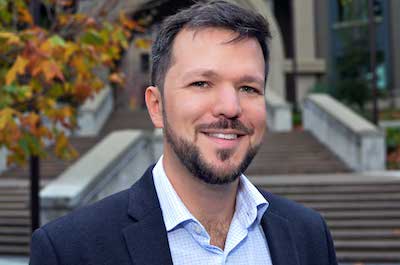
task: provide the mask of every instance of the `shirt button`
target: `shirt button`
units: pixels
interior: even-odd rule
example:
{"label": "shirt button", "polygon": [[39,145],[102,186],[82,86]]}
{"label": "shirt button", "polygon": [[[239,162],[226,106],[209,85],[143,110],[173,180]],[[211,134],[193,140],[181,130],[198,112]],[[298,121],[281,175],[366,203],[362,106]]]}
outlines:
{"label": "shirt button", "polygon": [[201,227],[199,225],[195,225],[194,228],[194,229],[197,234],[201,234]]}

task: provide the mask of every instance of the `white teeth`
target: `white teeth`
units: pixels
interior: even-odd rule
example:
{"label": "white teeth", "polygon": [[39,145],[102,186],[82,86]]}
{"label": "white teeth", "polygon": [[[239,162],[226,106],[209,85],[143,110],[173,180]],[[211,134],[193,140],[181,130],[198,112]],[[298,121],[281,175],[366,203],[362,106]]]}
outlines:
{"label": "white teeth", "polygon": [[231,134],[215,133],[210,133],[209,136],[217,138],[230,140],[237,139],[237,134]]}

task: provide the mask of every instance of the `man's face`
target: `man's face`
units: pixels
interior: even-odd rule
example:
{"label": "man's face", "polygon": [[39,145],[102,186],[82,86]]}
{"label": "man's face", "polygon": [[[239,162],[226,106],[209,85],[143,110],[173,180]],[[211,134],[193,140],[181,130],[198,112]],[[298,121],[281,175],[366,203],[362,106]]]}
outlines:
{"label": "man's face", "polygon": [[177,36],[173,45],[172,64],[165,76],[163,99],[163,123],[166,140],[164,144],[164,156],[171,161],[182,164],[195,176],[210,184],[222,184],[234,181],[248,166],[261,143],[266,127],[266,113],[264,95],[264,80],[265,66],[263,54],[260,46],[256,39],[245,39],[233,42],[228,42],[236,37],[236,33],[228,30],[216,28],[206,28],[197,31],[189,30],[183,30]]}

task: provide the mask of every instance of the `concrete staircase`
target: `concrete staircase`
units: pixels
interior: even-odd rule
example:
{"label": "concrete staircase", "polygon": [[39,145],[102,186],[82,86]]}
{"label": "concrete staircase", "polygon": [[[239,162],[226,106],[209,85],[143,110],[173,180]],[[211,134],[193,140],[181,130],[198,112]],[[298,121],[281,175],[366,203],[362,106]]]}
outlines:
{"label": "concrete staircase", "polygon": [[30,228],[29,205],[28,181],[20,180],[21,181],[13,180],[6,181],[2,180],[0,183],[0,253],[3,255],[25,255],[29,253]]}
{"label": "concrete staircase", "polygon": [[[29,196],[29,167],[15,167],[0,174],[0,256],[18,255],[25,256],[29,256],[29,245],[31,236],[30,225]],[[134,112],[117,110],[113,112],[98,137],[74,137],[70,139],[71,144],[75,147],[80,155],[84,154],[89,150],[106,135],[115,130],[130,129],[154,129],[146,111],[144,110]],[[58,159],[53,155],[49,155],[47,158],[41,161],[41,179],[47,182],[59,176],[65,169],[71,165],[74,161],[66,161]]]}
{"label": "concrete staircase", "polygon": [[261,148],[246,172],[249,175],[301,174],[333,173],[342,172],[350,172],[350,169],[335,155],[307,131],[292,131],[294,132],[276,133],[267,133],[264,138]]}
{"label": "concrete staircase", "polygon": [[[0,175],[0,256],[7,255],[18,255],[25,256],[29,255],[29,245],[31,236],[29,198],[29,171],[28,167],[14,167]],[[61,174],[66,168],[75,161],[64,161],[50,155],[49,157],[41,161],[41,186],[44,186],[47,182]],[[84,138],[72,138],[71,142],[81,155],[86,153],[89,149],[95,145],[98,140],[97,138],[86,137]]]}
{"label": "concrete staircase", "polygon": [[[0,174],[0,257],[12,255],[29,256],[29,245],[31,236],[30,225],[29,196],[29,167],[15,167]],[[81,156],[89,150],[104,137],[114,130],[133,129],[154,129],[146,111],[144,110],[134,112],[117,110],[113,112],[98,137],[74,137],[70,139],[71,144],[75,147]],[[58,159],[53,155],[49,155],[47,158],[41,161],[41,178],[45,183],[59,176],[65,169],[71,165],[75,161],[66,161]]]}
{"label": "concrete staircase", "polygon": [[252,178],[253,182],[267,190],[299,202],[320,212],[326,219],[333,236],[338,259],[341,263],[362,264],[400,264],[400,177],[371,176],[352,174],[327,174],[308,176],[303,175],[291,176],[260,176]]}

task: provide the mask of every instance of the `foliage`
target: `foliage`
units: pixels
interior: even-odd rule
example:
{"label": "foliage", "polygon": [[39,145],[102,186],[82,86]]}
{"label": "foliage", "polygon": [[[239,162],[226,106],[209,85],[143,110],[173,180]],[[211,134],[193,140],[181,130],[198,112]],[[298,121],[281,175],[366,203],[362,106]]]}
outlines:
{"label": "foliage", "polygon": [[389,108],[387,109],[381,110],[379,113],[379,120],[400,120],[400,110],[395,108]]}
{"label": "foliage", "polygon": [[313,86],[311,87],[310,92],[311,93],[316,93],[331,94],[330,88],[328,84],[324,82],[318,82]]}
{"label": "foliage", "polygon": [[398,146],[400,146],[400,128],[396,127],[392,128],[387,128],[386,131],[386,144],[389,151],[395,150],[394,149]]}
{"label": "foliage", "polygon": [[[335,61],[336,73],[334,85],[333,96],[349,105],[356,105],[359,110],[364,111],[366,102],[371,99],[372,95],[370,85],[372,74],[370,67],[370,63],[369,36],[367,19],[368,1],[341,0],[340,3],[343,9],[343,19],[347,22],[361,21],[359,26],[345,26],[336,28],[336,32],[339,40],[336,44],[339,51]],[[377,51],[377,65],[383,64],[384,56],[382,51]]]}
{"label": "foliage", "polygon": [[8,163],[24,164],[30,155],[45,156],[45,141],[54,141],[54,150],[57,155],[66,159],[75,157],[76,153],[69,143],[65,133],[77,127],[77,108],[87,99],[103,88],[108,80],[100,78],[96,73],[101,68],[109,69],[109,81],[119,83],[123,81],[121,74],[117,72],[117,66],[116,62],[128,45],[128,40],[132,31],[140,29],[138,25],[121,14],[119,22],[110,22],[104,21],[100,18],[95,19],[82,14],[72,14],[68,12],[72,1],[61,1],[51,0],[43,1],[47,12],[40,20],[40,26],[34,25],[32,17],[28,10],[29,1],[25,0],[0,0],[0,146],[9,149]]}
{"label": "foliage", "polygon": [[294,128],[299,129],[303,128],[302,127],[302,112],[300,111],[294,111],[292,117],[292,123],[294,127]]}
{"label": "foliage", "polygon": [[348,32],[342,32],[341,38],[342,50],[341,54],[337,58],[336,63],[337,73],[338,77],[335,86],[334,96],[339,99],[349,104],[356,104],[360,109],[364,109],[366,101],[371,98],[370,88],[369,90],[367,75],[369,70],[369,52],[367,43],[367,32],[362,29],[352,29],[359,32],[356,34],[350,36]]}
{"label": "foliage", "polygon": [[399,169],[400,167],[400,128],[398,127],[394,127],[392,128],[387,128],[386,131],[386,138],[387,160],[387,167],[390,169]]}

